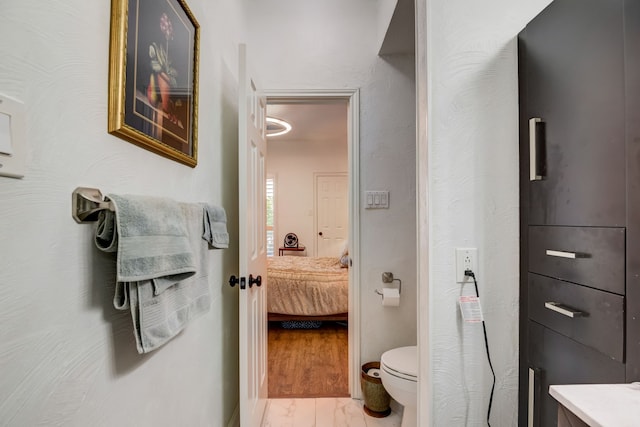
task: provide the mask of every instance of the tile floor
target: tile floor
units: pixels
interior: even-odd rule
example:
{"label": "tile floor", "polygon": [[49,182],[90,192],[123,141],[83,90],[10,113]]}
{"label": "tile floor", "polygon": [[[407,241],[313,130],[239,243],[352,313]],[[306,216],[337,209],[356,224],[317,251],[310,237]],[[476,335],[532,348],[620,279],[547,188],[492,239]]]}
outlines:
{"label": "tile floor", "polygon": [[392,413],[386,418],[374,418],[365,414],[363,410],[363,401],[349,398],[310,398],[308,399],[269,399],[262,427],[399,427],[401,423],[402,406],[392,402]]}

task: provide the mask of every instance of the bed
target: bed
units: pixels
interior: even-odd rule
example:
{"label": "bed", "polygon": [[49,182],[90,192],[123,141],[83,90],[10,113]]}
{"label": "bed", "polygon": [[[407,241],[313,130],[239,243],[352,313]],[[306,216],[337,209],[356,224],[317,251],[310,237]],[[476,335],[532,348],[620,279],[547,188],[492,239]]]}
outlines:
{"label": "bed", "polygon": [[269,321],[296,320],[348,320],[348,268],[344,268],[338,257],[321,257],[281,256],[268,258],[267,280],[268,286],[267,299]]}

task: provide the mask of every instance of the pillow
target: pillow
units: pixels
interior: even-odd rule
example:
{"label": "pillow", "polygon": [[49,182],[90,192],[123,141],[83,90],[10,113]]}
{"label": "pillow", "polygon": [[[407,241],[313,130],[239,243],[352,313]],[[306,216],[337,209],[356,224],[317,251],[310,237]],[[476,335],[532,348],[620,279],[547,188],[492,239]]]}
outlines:
{"label": "pillow", "polygon": [[342,268],[348,268],[349,266],[349,256],[347,255],[345,255],[341,257],[339,261],[341,269]]}
{"label": "pillow", "polygon": [[347,268],[349,265],[349,256],[348,242],[345,242],[345,244],[341,253],[339,260],[340,266],[343,268]]}

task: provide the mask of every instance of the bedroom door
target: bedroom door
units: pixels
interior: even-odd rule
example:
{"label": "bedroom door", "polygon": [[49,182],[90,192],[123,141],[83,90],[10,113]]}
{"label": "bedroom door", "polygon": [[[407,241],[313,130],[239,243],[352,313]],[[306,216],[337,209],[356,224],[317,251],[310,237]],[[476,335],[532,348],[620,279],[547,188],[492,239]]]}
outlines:
{"label": "bedroom door", "polygon": [[316,252],[318,257],[338,257],[343,249],[348,235],[348,217],[349,213],[348,200],[348,178],[346,174],[317,174],[316,179]]}
{"label": "bedroom door", "polygon": [[245,45],[240,45],[239,54],[239,239],[239,261],[240,283],[239,306],[239,338],[240,416],[241,427],[254,427],[260,425],[267,402],[267,324],[266,301],[266,204],[265,186],[266,176],[265,162],[266,156],[265,123],[266,99],[248,70]]}

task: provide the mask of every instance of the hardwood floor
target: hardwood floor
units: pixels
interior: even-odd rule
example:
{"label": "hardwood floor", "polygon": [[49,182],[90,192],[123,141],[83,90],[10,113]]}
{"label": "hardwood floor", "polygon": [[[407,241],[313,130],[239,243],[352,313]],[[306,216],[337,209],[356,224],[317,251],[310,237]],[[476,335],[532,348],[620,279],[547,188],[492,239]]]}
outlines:
{"label": "hardwood floor", "polygon": [[319,329],[283,329],[279,322],[269,322],[268,351],[269,398],[348,397],[348,329],[346,325],[333,322],[324,322]]}

